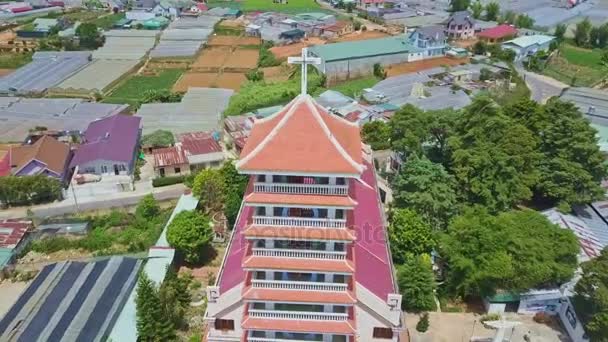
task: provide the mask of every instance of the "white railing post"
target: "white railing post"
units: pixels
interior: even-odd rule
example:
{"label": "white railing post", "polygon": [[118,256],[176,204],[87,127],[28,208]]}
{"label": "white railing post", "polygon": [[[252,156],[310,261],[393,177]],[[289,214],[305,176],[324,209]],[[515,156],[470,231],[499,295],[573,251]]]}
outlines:
{"label": "white railing post", "polygon": [[313,218],[290,217],[268,216],[253,216],[253,221],[254,225],[273,226],[286,226],[308,228],[346,228],[346,219]]}
{"label": "white railing post", "polygon": [[302,320],[332,321],[345,321],[349,318],[347,313],[337,313],[315,312],[284,311],[278,310],[271,310],[249,309],[249,316],[254,318],[273,319]]}
{"label": "white railing post", "polygon": [[274,257],[301,258],[316,259],[341,260],[346,260],[346,251],[332,251],[310,250],[287,249],[269,248],[253,248],[253,256]]}
{"label": "white railing post", "polygon": [[335,185],[313,184],[301,184],[279,183],[270,183],[256,182],[254,185],[254,192],[261,192],[271,193],[292,194],[319,195],[338,195],[342,196],[348,194],[348,185]]}
{"label": "white railing post", "polygon": [[348,290],[348,284],[344,283],[331,283],[317,282],[295,281],[269,280],[261,279],[252,279],[252,288],[281,289],[307,291],[315,291],[338,292],[343,292]]}

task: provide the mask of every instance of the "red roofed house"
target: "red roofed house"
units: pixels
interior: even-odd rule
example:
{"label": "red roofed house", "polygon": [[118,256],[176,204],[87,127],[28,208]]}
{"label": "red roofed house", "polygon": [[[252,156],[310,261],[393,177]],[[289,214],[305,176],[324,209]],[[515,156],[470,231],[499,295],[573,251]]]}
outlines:
{"label": "red roofed house", "polygon": [[491,28],[482,31],[477,34],[477,37],[481,40],[491,43],[499,43],[514,38],[518,32],[516,28],[510,25],[506,24],[501,24],[501,25]]}
{"label": "red roofed house", "polygon": [[308,95],[303,93],[274,115],[256,121],[236,165],[239,172],[251,177],[232,236],[215,285],[207,288],[208,307],[205,317],[208,327],[208,342],[231,341],[314,341],[375,342],[398,341],[404,326],[402,322],[401,301],[395,282],[382,207],[380,203],[372,158],[363,151],[358,125],[331,114]]}
{"label": "red roofed house", "polygon": [[6,220],[4,221],[0,221],[0,270],[4,269],[4,267],[11,263],[14,259],[26,246],[29,241],[29,232],[32,227],[32,221]]}
{"label": "red roofed house", "polygon": [[153,150],[154,160],[154,166],[155,174],[159,177],[185,175],[204,168],[217,167],[221,165],[225,158],[222,148],[217,141],[218,137],[214,136],[214,133],[204,132],[196,132],[183,134],[178,137],[178,142],[172,147],[157,149]]}

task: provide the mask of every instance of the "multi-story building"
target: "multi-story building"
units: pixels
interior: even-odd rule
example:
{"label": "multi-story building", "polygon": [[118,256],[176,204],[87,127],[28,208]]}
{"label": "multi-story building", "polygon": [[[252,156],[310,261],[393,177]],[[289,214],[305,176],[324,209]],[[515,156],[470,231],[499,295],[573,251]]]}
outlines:
{"label": "multi-story building", "polygon": [[362,145],[358,125],[329,113],[308,95],[301,94],[273,116],[256,121],[237,165],[239,172],[250,175],[250,181],[215,286],[208,287],[208,307],[204,318],[208,324],[207,341],[285,342],[289,341],[362,342],[399,341],[403,329],[401,305],[388,246],[385,221],[379,198],[373,161],[366,146]]}

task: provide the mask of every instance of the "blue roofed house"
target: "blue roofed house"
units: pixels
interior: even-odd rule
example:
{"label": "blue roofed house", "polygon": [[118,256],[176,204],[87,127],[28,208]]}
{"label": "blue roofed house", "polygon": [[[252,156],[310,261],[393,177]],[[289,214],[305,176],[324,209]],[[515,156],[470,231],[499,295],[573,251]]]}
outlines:
{"label": "blue roofed house", "polygon": [[135,162],[139,149],[139,140],[141,133],[140,123],[141,117],[117,114],[92,122],[88,127],[84,136],[84,142],[76,151],[70,165],[71,169],[77,167],[79,175],[84,173],[102,175],[125,175],[132,174]]}
{"label": "blue roofed house", "polygon": [[551,36],[543,35],[532,35],[530,36],[522,36],[508,41],[503,43],[502,46],[503,49],[509,49],[515,52],[516,56],[515,61],[521,60],[529,56],[533,55],[539,51],[548,51],[551,43],[555,38]]}
{"label": "blue roofed house", "polygon": [[444,26],[428,26],[415,29],[409,36],[411,44],[416,47],[424,50],[425,57],[437,57],[445,55],[447,48],[447,37],[444,30]]}

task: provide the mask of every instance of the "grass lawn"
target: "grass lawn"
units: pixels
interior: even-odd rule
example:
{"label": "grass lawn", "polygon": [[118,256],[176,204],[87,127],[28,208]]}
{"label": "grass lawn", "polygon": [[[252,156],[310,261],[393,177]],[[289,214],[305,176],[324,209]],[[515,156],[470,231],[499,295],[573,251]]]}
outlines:
{"label": "grass lawn", "polygon": [[139,104],[147,90],[171,90],[172,87],[182,74],[183,74],[184,70],[178,69],[169,69],[160,71],[158,75],[154,76],[133,75],[116,87],[108,97],[102,101],[106,103],[127,103],[133,105]]}
{"label": "grass lawn", "polygon": [[111,14],[103,16],[89,22],[96,24],[99,28],[106,30],[112,27],[114,23],[126,17],[124,13],[118,13],[116,14]]}
{"label": "grass lawn", "polygon": [[572,45],[567,44],[563,44],[560,48],[560,52],[562,57],[566,59],[570,63],[591,68],[598,69],[602,69],[601,63],[602,51],[601,49],[592,49],[594,50],[580,48]]}
{"label": "grass lawn", "polygon": [[381,80],[374,76],[368,76],[370,77],[361,78],[344,82],[333,86],[329,88],[329,89],[341,92],[342,93],[347,96],[354,97],[357,95],[360,95],[363,89],[371,88]]}
{"label": "grass lawn", "polygon": [[321,9],[320,5],[313,0],[288,0],[288,3],[284,4],[275,3],[271,0],[243,0],[243,2],[215,0],[211,0],[207,3],[212,6],[239,8],[244,11],[269,11],[293,13],[312,12],[327,12]]}
{"label": "grass lawn", "polygon": [[32,53],[2,53],[0,56],[0,69],[15,69],[20,67],[32,61]]}

